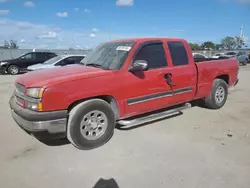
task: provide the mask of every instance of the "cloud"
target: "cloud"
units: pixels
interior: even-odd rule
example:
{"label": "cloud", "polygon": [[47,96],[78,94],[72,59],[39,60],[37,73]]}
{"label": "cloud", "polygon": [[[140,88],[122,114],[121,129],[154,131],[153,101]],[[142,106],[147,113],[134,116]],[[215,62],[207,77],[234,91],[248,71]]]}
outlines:
{"label": "cloud", "polygon": [[79,11],[79,8],[76,8],[74,9],[76,13],[77,12]]}
{"label": "cloud", "polygon": [[88,9],[84,9],[85,14],[86,13],[90,13],[91,11]]}
{"label": "cloud", "polygon": [[28,22],[19,22],[16,24],[19,29],[25,30],[32,29],[33,28],[33,24],[32,24]]}
{"label": "cloud", "polygon": [[35,47],[38,49],[41,49],[48,48],[48,45],[46,44],[41,44]]}
{"label": "cloud", "polygon": [[35,3],[30,1],[26,1],[24,4],[24,6],[29,7],[35,7]]}
{"label": "cloud", "polygon": [[25,43],[27,41],[25,39],[21,39],[20,42],[21,43]]}
{"label": "cloud", "polygon": [[[126,33],[119,33],[121,34],[114,33],[110,33],[103,31],[102,32],[98,31],[98,35],[92,30],[95,28],[88,28],[90,29],[83,28],[79,28],[75,29],[69,28],[70,29],[59,28],[55,25],[50,25],[38,24],[25,21],[21,21],[13,20],[5,18],[0,18],[0,45],[4,43],[5,40],[14,40],[18,41],[20,48],[24,48],[29,49],[35,48],[40,45],[47,45],[51,49],[56,49],[59,45],[61,49],[76,48],[77,44],[83,47],[93,48],[101,42],[109,40],[111,35],[112,39],[127,38],[132,38],[136,36],[130,35]],[[22,42],[24,38],[25,42]],[[72,44],[71,41],[75,41]]]}
{"label": "cloud", "polygon": [[9,1],[7,0],[0,0],[0,3],[3,3]]}
{"label": "cloud", "polygon": [[133,6],[134,4],[133,0],[117,0],[116,3],[117,6]]}
{"label": "cloud", "polygon": [[90,36],[90,38],[96,38],[96,34],[95,33],[91,33]]}
{"label": "cloud", "polygon": [[61,17],[68,17],[68,12],[58,12],[56,15],[56,16]]}
{"label": "cloud", "polygon": [[57,37],[57,33],[55,32],[51,32],[51,31],[47,33],[42,35],[40,35],[36,38],[43,39],[56,39]]}
{"label": "cloud", "polygon": [[6,15],[10,13],[10,10],[0,10],[0,15]]}
{"label": "cloud", "polygon": [[94,33],[98,32],[98,29],[97,28],[93,28],[92,31]]}

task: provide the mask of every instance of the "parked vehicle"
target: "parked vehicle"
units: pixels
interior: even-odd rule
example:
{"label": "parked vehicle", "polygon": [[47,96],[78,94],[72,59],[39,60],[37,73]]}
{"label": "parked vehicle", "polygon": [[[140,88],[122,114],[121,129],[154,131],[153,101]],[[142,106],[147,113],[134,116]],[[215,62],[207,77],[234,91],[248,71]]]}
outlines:
{"label": "parked vehicle", "polygon": [[199,53],[193,53],[194,60],[195,59],[207,59],[208,57],[206,55]]}
{"label": "parked vehicle", "polygon": [[212,57],[212,58],[217,59],[219,59],[222,55],[223,57],[224,53],[218,53],[213,56]]}
{"label": "parked vehicle", "polygon": [[245,66],[247,65],[249,60],[248,55],[246,52],[238,52],[237,55],[237,57],[239,61],[239,63]]}
{"label": "parked vehicle", "polygon": [[[222,60],[206,61],[195,64],[189,44],[185,40],[179,39],[157,38],[145,38],[143,39],[128,39],[112,41],[101,44],[86,56],[80,64],[28,73],[20,76],[15,82],[15,88],[14,93],[9,102],[13,118],[24,130],[40,139],[47,133],[51,138],[66,137],[76,147],[80,149],[92,149],[103,145],[112,137],[116,123],[125,126],[132,126],[160,119],[189,107],[192,100],[203,99],[206,106],[211,109],[220,109],[226,102],[228,95],[228,88],[237,84],[239,67],[236,58]],[[174,107],[170,110],[166,107]]]}
{"label": "parked vehicle", "polygon": [[27,67],[33,65],[41,63],[54,57],[57,56],[55,53],[51,52],[31,52],[26,54],[25,54],[15,59],[4,60],[0,61],[0,73],[8,73],[12,75],[15,75],[21,72],[25,72],[27,71]]}
{"label": "parked vehicle", "polygon": [[41,64],[38,64],[30,66],[27,68],[29,72],[30,71],[45,69],[52,68],[63,66],[67,66],[68,65],[80,63],[81,61],[87,55],[60,55],[48,60]]}
{"label": "parked vehicle", "polygon": [[228,57],[230,58],[235,57],[237,56],[237,52],[226,52],[226,54],[225,52],[223,56]]}
{"label": "parked vehicle", "polygon": [[239,64],[241,64],[245,66],[246,64],[247,66],[248,60],[249,62],[248,56],[246,52],[226,52],[228,53],[224,53],[226,54],[220,57],[225,57],[232,58],[237,57],[239,62]]}

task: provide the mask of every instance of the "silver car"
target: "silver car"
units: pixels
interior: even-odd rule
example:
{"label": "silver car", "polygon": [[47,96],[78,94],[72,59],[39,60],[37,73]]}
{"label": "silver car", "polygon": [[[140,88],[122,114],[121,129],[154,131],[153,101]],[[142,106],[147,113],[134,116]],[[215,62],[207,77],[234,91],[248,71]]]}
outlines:
{"label": "silver car", "polygon": [[28,71],[33,71],[37,70],[46,69],[52,68],[60,66],[66,66],[72,64],[76,64],[80,63],[81,60],[85,58],[86,55],[61,55],[57,56],[44,62],[45,63],[33,65],[28,67]]}
{"label": "silver car", "polygon": [[237,53],[237,57],[239,61],[239,63],[240,63],[245,66],[245,64],[246,66],[249,61],[249,58],[247,53],[245,52],[239,52]]}
{"label": "silver car", "polygon": [[249,61],[248,54],[245,52],[228,52],[226,53],[222,56],[230,58],[237,57],[240,64],[245,65],[243,66],[247,65],[248,61]]}

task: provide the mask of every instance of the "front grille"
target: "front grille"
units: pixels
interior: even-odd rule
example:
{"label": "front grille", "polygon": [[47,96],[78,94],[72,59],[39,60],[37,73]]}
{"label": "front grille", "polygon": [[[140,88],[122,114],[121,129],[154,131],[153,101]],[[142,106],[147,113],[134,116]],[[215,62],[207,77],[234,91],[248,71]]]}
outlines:
{"label": "front grille", "polygon": [[16,97],[16,101],[19,105],[24,106],[24,99],[19,98],[21,97],[16,96],[15,99]]}
{"label": "front grille", "polygon": [[22,85],[18,83],[16,85],[16,92],[18,92],[22,94],[26,93],[25,92],[25,86]]}

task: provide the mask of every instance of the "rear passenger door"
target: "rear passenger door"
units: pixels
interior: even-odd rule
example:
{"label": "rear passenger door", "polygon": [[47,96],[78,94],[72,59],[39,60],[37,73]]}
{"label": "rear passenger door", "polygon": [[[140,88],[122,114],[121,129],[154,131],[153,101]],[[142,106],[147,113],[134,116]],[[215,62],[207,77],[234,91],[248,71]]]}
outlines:
{"label": "rear passenger door", "polygon": [[[165,44],[167,44],[168,53],[171,58],[171,69],[166,73],[170,75],[171,75],[172,82],[172,86],[171,88],[173,92],[172,100],[171,101],[172,105],[175,104],[180,103],[187,102],[193,99],[196,91],[197,76],[197,72],[196,67],[193,61],[191,61],[191,57],[188,56],[188,53],[186,49],[188,49],[187,43],[186,43],[179,41],[169,41]],[[191,55],[191,50],[190,53]]]}

